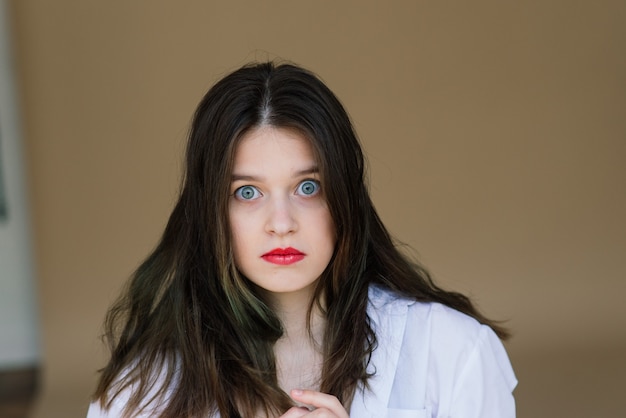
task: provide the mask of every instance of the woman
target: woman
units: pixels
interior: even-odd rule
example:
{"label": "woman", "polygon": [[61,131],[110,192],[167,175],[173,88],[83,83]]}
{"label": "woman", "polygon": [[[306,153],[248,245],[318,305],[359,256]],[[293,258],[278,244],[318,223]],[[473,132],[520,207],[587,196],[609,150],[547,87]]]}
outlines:
{"label": "woman", "polygon": [[134,274],[125,293],[110,310],[106,322],[106,335],[112,355],[102,374],[87,417],[146,416],[173,417],[406,417],[513,417],[515,377],[499,338],[506,338],[506,331],[480,314],[466,296],[438,288],[423,268],[407,259],[398,250],[375,211],[365,186],[363,154],[347,114],[333,93],[313,74],[294,65],[263,63],[246,66],[224,77],[204,96],[193,118],[186,156],[186,172],[180,196],[158,246]]}

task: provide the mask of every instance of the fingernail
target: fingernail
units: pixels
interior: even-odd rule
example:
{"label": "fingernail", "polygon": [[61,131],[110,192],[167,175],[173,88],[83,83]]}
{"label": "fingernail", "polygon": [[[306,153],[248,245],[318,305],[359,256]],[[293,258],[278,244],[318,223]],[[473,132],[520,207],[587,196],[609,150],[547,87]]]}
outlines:
{"label": "fingernail", "polygon": [[303,393],[303,391],[299,389],[293,389],[292,392],[293,395],[298,396],[302,395]]}

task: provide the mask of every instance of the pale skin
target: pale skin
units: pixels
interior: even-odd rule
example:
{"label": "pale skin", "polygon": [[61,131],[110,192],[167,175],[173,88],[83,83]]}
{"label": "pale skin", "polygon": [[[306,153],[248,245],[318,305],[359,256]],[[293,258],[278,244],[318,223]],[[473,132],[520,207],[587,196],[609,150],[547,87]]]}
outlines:
{"label": "pale skin", "polygon": [[[292,379],[297,381],[298,370],[312,370],[306,364],[310,362],[313,363],[321,361],[321,357],[316,349],[315,345],[302,326],[294,326],[294,324],[306,322],[306,309],[298,315],[292,315],[296,312],[291,311],[291,314],[283,319],[285,326],[285,335],[276,343],[275,350],[279,366],[279,383],[284,390],[290,387]],[[309,389],[292,389],[287,392],[300,407],[292,407],[279,418],[312,417],[349,418],[348,412],[335,396]],[[318,317],[314,317],[314,321],[312,325],[314,337],[323,331],[323,322]],[[287,363],[288,359],[292,360],[291,365],[296,366],[288,370],[281,370],[281,364]]]}
{"label": "pale skin", "polygon": [[310,417],[349,418],[348,414],[336,397],[316,391],[308,390],[301,390],[295,389],[290,392],[290,396],[296,401],[304,404],[313,406],[315,409],[311,411],[306,408],[300,407],[293,407],[280,417],[283,418]]}
{"label": "pale skin", "polygon": [[[311,147],[307,139],[294,130],[265,126],[261,126],[245,134],[236,150],[231,188],[232,197],[229,212],[237,267],[265,293],[283,324],[284,334],[275,344],[279,385],[289,394],[298,406],[291,408],[279,418],[310,417],[348,418],[349,414],[336,397],[318,391],[322,358],[318,348],[324,334],[325,322],[320,312],[313,312],[310,335],[307,329],[308,309],[317,281],[331,259],[335,242],[334,224],[319,185],[319,175]],[[277,248],[295,248],[305,255],[302,260],[292,263],[271,263],[263,255]]]}

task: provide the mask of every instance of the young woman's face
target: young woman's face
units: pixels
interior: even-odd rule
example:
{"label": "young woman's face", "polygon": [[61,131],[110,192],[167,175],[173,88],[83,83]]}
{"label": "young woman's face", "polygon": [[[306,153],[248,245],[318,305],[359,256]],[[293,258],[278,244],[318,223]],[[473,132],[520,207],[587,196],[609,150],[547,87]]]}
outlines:
{"label": "young woman's face", "polygon": [[319,175],[315,159],[309,141],[294,130],[265,126],[251,130],[243,137],[236,150],[230,191],[229,212],[235,261],[237,268],[250,280],[275,296],[299,292],[312,292],[316,282],[329,263],[334,250],[335,240],[335,228],[323,192],[320,188]]}

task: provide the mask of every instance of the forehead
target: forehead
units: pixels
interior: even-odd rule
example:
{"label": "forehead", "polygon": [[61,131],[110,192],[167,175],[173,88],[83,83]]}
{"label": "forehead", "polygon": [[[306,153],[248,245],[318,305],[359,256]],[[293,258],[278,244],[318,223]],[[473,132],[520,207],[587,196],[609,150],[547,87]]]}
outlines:
{"label": "forehead", "polygon": [[310,141],[296,129],[268,126],[261,126],[246,132],[239,141],[235,149],[233,173],[238,175],[240,171],[272,172],[279,169],[284,170],[300,170],[316,165],[316,159]]}

